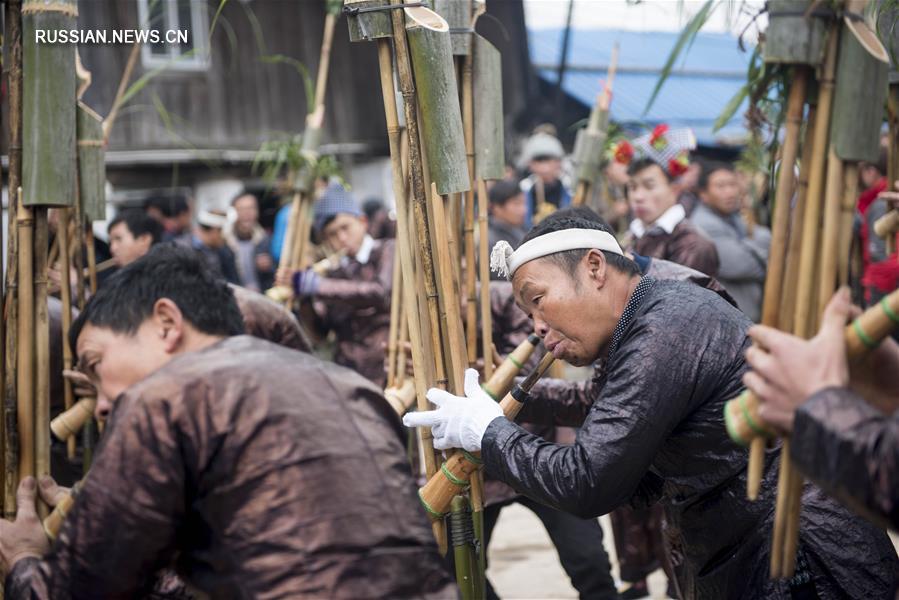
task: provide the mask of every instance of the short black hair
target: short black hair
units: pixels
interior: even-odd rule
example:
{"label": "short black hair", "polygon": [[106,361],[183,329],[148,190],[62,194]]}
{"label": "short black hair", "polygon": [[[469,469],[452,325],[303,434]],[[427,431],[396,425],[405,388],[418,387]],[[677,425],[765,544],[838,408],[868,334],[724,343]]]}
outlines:
{"label": "short black hair", "polygon": [[733,165],[725,162],[716,161],[703,164],[701,170],[698,180],[698,189],[703,190],[708,190],[708,184],[712,174],[723,170],[731,173],[735,173],[735,169]]}
{"label": "short black hair", "polygon": [[522,191],[518,182],[510,180],[499,180],[491,188],[488,194],[489,202],[492,205],[504,206],[507,202],[523,192]]}
{"label": "short black hair", "polygon": [[187,212],[190,210],[187,200],[182,194],[168,196],[155,196],[148,198],[144,201],[143,208],[145,211],[151,208],[157,209],[165,218],[172,218]]}
{"label": "short black hair", "polygon": [[659,167],[663,173],[667,181],[670,183],[673,179],[665,167],[661,165],[653,159],[646,157],[642,157],[634,160],[628,165],[627,173],[629,176],[633,176],[642,171],[653,166]]}
{"label": "short black hair", "polygon": [[611,232],[612,230],[607,221],[600,216],[597,212],[587,206],[571,206],[557,210],[550,214],[546,219],[577,218],[584,219],[604,226]]}
{"label": "short black hair", "polygon": [[69,334],[69,342],[74,353],[79,335],[86,324],[107,328],[118,334],[134,334],[145,320],[151,316],[155,304],[159,299],[167,298],[176,304],[187,322],[198,331],[210,335],[230,336],[243,334],[245,330],[243,318],[231,289],[225,280],[217,278],[193,249],[166,243],[155,246],[149,253],[123,268],[109,278],[90,301],[72,324]]}
{"label": "short black hair", "polygon": [[[568,229],[591,229],[606,232],[614,236],[612,229],[605,223],[601,221],[562,214],[558,216],[559,210],[546,218],[530,230],[523,240],[522,244],[545,234]],[[588,253],[590,249],[576,249],[558,252],[544,257],[555,262],[572,277],[576,274],[577,268],[584,256]],[[625,275],[641,275],[642,273],[639,267],[633,260],[617,253],[601,250],[608,264]]]}
{"label": "short black hair", "polygon": [[134,238],[138,238],[144,235],[151,235],[151,245],[157,244],[161,239],[163,231],[162,225],[156,220],[149,216],[143,211],[136,209],[121,210],[110,223],[107,228],[107,232],[111,232],[112,229],[123,222],[131,234]]}

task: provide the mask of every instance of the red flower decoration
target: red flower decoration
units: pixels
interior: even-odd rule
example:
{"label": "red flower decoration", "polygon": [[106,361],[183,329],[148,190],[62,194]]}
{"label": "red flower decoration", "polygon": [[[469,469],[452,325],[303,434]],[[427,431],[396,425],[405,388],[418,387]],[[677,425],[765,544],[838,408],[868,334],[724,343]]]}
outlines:
{"label": "red flower decoration", "polygon": [[659,151],[660,151],[666,147],[668,143],[664,136],[668,132],[669,128],[667,124],[660,124],[655,127],[650,137],[649,142],[652,147]]}
{"label": "red flower decoration", "polygon": [[614,158],[616,162],[627,165],[632,159],[634,155],[634,147],[626,140],[621,140],[616,145],[614,149]]}
{"label": "red flower decoration", "polygon": [[686,153],[681,153],[675,158],[670,159],[668,163],[668,170],[669,174],[672,178],[676,178],[684,174],[688,170],[689,164],[689,160]]}

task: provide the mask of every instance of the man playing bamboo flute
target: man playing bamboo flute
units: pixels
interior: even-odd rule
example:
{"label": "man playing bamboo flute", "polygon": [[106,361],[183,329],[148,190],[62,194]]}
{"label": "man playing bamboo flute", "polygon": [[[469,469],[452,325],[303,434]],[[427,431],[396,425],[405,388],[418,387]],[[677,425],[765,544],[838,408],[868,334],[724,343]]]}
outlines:
{"label": "man playing bamboo flute", "polygon": [[889,336],[861,363],[850,368],[847,363],[844,328],[852,312],[847,289],[842,289],[831,301],[824,314],[820,331],[812,340],[806,340],[763,326],[751,328],[749,335],[768,351],[756,346],[747,350],[747,361],[753,370],[745,374],[744,382],[760,399],[760,417],[783,433],[791,435],[790,455],[797,467],[825,490],[877,523],[899,532],[899,345]]}
{"label": "man playing bamboo flute", "polygon": [[[18,488],[16,522],[0,522],[0,558],[7,575],[5,592],[9,598],[133,598],[148,590],[155,572],[171,563],[188,584],[213,598],[353,598],[456,597],[442,568],[427,519],[418,507],[397,421],[373,385],[346,369],[259,339],[241,335],[243,322],[229,286],[215,279],[191,250],[160,246],[112,278],[75,321],[71,335],[80,363],[105,398],[117,398],[91,470],[56,541],[50,549],[35,509],[36,481],[27,477]],[[44,491],[53,487],[42,480],[41,497],[52,505]]]}
{"label": "man playing bamboo flute", "polygon": [[292,287],[298,298],[312,300],[321,332],[334,331],[337,341],[334,359],[337,364],[351,368],[383,388],[386,382],[386,373],[384,368],[385,350],[389,335],[390,311],[395,241],[387,239],[375,240],[367,232],[367,220],[353,196],[339,184],[330,184],[316,204],[314,211],[314,229],[333,252],[342,254],[338,265],[320,276],[311,268],[290,273],[285,268],[278,271],[278,284]]}
{"label": "man playing bamboo flute", "polygon": [[516,251],[498,244],[490,263],[511,278],[519,305],[533,318],[536,331],[556,358],[584,367],[603,357],[606,365],[601,397],[590,407],[573,447],[550,444],[504,418],[498,405],[479,390],[475,371],[467,373],[466,399],[435,389],[428,394],[439,410],[406,415],[406,425],[432,426],[435,447],[480,451],[488,472],[534,499],[584,517],[597,517],[632,499],[634,495],[655,487],[666,510],[668,551],[683,598],[790,598],[803,593],[812,598],[883,598],[891,588],[899,562],[886,534],[838,505],[810,484],[805,490],[800,538],[801,566],[793,580],[768,579],[768,552],[777,476],[777,450],[768,454],[761,498],[755,502],[745,500],[747,453],[729,441],[723,422],[723,404],[741,391],[749,319],[717,295],[694,284],[643,277],[634,263],[625,257],[615,238],[598,224],[575,219],[535,227]]}

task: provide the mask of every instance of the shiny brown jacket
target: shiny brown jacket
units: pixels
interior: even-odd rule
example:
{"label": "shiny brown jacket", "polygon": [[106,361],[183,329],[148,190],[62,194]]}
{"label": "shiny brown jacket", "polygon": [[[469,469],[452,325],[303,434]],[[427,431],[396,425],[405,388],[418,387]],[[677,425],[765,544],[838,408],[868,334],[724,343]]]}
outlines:
{"label": "shiny brown jacket", "polygon": [[716,248],[713,242],[702,234],[687,220],[682,220],[673,230],[670,234],[657,227],[650,229],[640,238],[634,241],[632,249],[637,253],[648,257],[664,259],[696,270],[710,276],[716,276],[719,266],[719,261]]}
{"label": "shiny brown jacket", "polygon": [[311,343],[297,320],[292,313],[282,306],[271,300],[264,295],[240,286],[230,285],[244,320],[245,332],[249,335],[270,341],[292,349],[308,352],[312,351]]}
{"label": "shiny brown jacket", "polygon": [[386,382],[386,373],[384,363],[389,330],[394,250],[394,240],[375,240],[368,262],[364,265],[353,259],[344,259],[342,265],[329,271],[321,280],[315,296],[314,306],[323,330],[334,330],[337,341],[334,359],[338,364],[351,368],[383,388]]}
{"label": "shiny brown jacket", "polygon": [[152,574],[171,563],[188,584],[213,598],[398,598],[455,597],[455,591],[443,571],[426,517],[420,508],[404,453],[399,422],[374,386],[345,369],[253,337],[241,336],[226,339],[200,351],[182,355],[123,393],[117,401],[91,471],[50,553],[43,560],[25,559],[16,564],[6,581],[7,598],[132,598],[146,593],[153,582]]}

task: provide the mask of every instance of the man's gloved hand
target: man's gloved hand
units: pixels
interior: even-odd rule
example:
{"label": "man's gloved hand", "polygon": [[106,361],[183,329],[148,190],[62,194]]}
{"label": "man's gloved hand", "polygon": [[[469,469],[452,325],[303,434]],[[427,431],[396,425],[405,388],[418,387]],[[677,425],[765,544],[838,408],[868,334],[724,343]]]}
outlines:
{"label": "man's gloved hand", "polygon": [[406,427],[420,427],[431,426],[434,438],[434,448],[441,450],[456,448],[462,448],[471,452],[481,450],[481,441],[490,423],[495,419],[503,416],[500,406],[483,391],[478,382],[478,372],[473,369],[467,369],[465,375],[464,389],[466,397],[456,396],[438,388],[431,388],[427,393],[428,400],[438,406],[438,410],[408,413],[402,418]]}
{"label": "man's gloved hand", "polygon": [[307,297],[315,295],[318,289],[320,276],[311,269],[294,272],[292,279],[294,292],[298,297]]}

